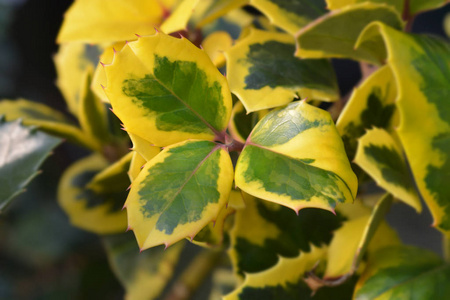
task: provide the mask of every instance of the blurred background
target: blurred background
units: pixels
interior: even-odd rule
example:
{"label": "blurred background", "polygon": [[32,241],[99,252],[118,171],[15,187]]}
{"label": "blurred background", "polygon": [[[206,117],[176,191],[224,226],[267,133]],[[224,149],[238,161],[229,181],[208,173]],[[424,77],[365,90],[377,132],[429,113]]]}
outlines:
{"label": "blurred background", "polygon": [[[43,165],[43,173],[34,180],[26,192],[17,199],[5,215],[0,215],[0,299],[123,299],[123,291],[119,283],[111,272],[101,243],[98,237],[75,228],[70,225],[67,218],[56,203],[56,190],[59,178],[70,162],[87,154],[82,149],[65,144],[56,149],[55,154]],[[24,98],[45,103],[67,114],[67,109],[61,94],[55,84],[56,74],[53,62],[53,56],[57,50],[55,39],[63,18],[63,13],[71,4],[72,0],[0,0],[0,98]],[[403,241],[408,244],[417,245],[441,253],[440,234],[430,227],[432,220],[427,210],[418,216],[411,208],[397,203],[392,209],[387,220],[398,230]],[[446,38],[443,28],[443,22],[445,15],[450,13],[450,4],[441,9],[425,13],[416,18],[412,32],[433,34]],[[347,60],[334,60],[342,95],[347,94],[360,79],[359,64]],[[196,299],[204,299],[201,295],[197,295]]]}

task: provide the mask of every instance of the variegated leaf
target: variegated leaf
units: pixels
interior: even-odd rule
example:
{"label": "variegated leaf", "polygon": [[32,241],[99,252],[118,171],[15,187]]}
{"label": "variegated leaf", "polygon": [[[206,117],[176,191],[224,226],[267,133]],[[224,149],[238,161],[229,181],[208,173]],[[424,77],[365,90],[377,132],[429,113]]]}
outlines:
{"label": "variegated leaf", "polygon": [[133,146],[132,150],[133,150],[139,153],[145,160],[145,161],[149,161],[150,160],[160,152],[160,147],[153,146],[150,142],[146,140],[135,134],[129,133],[129,136],[132,142]]}
{"label": "variegated leaf", "polygon": [[127,195],[126,188],[129,183],[126,177],[118,181],[120,185],[108,190],[104,187],[96,189],[87,186],[99,172],[108,167],[108,163],[103,157],[98,154],[93,154],[74,163],[64,173],[58,187],[58,202],[69,217],[70,222],[75,226],[99,234],[109,234],[113,233],[124,232],[127,227],[126,212],[122,210],[123,205]]}
{"label": "variegated leaf", "polygon": [[297,44],[297,50],[296,55],[303,58],[322,58],[326,57],[343,58],[349,58],[357,60],[361,60],[376,64],[380,64],[379,58],[372,53],[380,50],[372,45],[368,45],[355,50],[354,46],[357,39],[362,30],[369,24],[374,21],[379,21],[395,28],[402,29],[403,23],[399,13],[392,6],[367,2],[349,6],[331,12],[301,30],[296,34]]}
{"label": "variegated leaf", "polygon": [[252,30],[248,36],[240,41],[227,52],[227,77],[229,81],[231,91],[239,97],[248,112],[285,105],[295,98],[304,98],[329,101],[336,100],[339,96],[335,73],[328,60],[316,60],[300,59],[294,56],[295,50],[295,43],[292,36],[281,33]]}
{"label": "variegated leaf", "polygon": [[229,128],[228,130],[233,138],[238,141],[244,143],[254,127],[270,110],[261,110],[251,113],[247,114],[243,105],[238,99],[233,108]]}
{"label": "variegated leaf", "polygon": [[128,300],[147,300],[156,299],[161,293],[172,277],[180,256],[181,251],[184,243],[180,243],[170,248],[165,250],[161,246],[141,253],[140,252],[131,233],[124,233],[119,235],[112,235],[103,237],[103,240],[111,267],[117,277],[126,290],[126,294],[125,298]]}
{"label": "variegated leaf", "polygon": [[6,122],[0,115],[0,211],[0,215],[15,197],[25,191],[25,188],[32,179],[38,175],[38,169],[51,152],[61,141],[60,139],[50,136],[35,129],[26,127],[20,124],[20,121]]}
{"label": "variegated leaf", "polygon": [[222,135],[228,123],[231,112],[231,97],[226,80],[212,63],[206,53],[196,47],[185,39],[179,39],[160,33],[151,36],[143,37],[137,41],[129,43],[115,56],[112,64],[105,67],[107,75],[107,85],[106,92],[116,115],[120,118],[128,132],[135,134],[151,142],[157,146],[165,146],[188,139],[205,139],[212,140],[218,135]]}
{"label": "variegated leaf", "polygon": [[223,31],[216,31],[206,37],[203,41],[202,46],[205,51],[208,55],[216,67],[220,68],[224,66],[226,62],[224,52],[230,49],[233,43],[231,36],[227,32]]}
{"label": "variegated leaf", "polygon": [[37,126],[40,130],[52,135],[63,138],[78,145],[94,150],[99,151],[101,147],[99,141],[84,133],[72,123],[61,113],[43,104],[23,99],[18,99],[16,100],[4,100],[0,101],[0,115],[4,115],[7,121],[22,119],[25,125],[33,126]]}
{"label": "variegated leaf", "polygon": [[340,227],[342,219],[326,211],[313,209],[301,210],[298,215],[288,208],[255,198],[244,193],[245,208],[236,212],[234,226],[230,234],[231,245],[229,253],[235,272],[241,275],[263,271],[275,265],[281,256],[286,257],[296,257],[301,252],[311,252],[311,245],[320,246],[329,243],[333,235],[333,231]]}
{"label": "variegated leaf", "polygon": [[349,101],[340,115],[337,121],[336,126],[343,140],[346,151],[350,159],[354,159],[357,148],[357,140],[364,134],[366,130],[376,127],[385,129],[392,133],[394,132],[394,126],[398,125],[398,114],[395,107],[395,102],[397,95],[397,89],[395,79],[389,66],[383,66],[368,77],[359,87],[355,88]]}
{"label": "variegated leaf", "polygon": [[333,211],[337,203],[345,203],[352,202],[356,194],[357,180],[345,153],[342,141],[329,114],[325,111],[310,105],[303,101],[292,103],[283,109],[275,110],[266,115],[256,126],[249,137],[237,163],[235,177],[236,185],[246,192],[259,198],[286,206],[296,211],[308,207],[314,207]]}
{"label": "variegated leaf", "polygon": [[270,19],[272,23],[291,34],[295,33],[300,29],[326,12],[325,6],[326,6],[325,0],[250,0],[250,4],[258,9]]}
{"label": "variegated leaf", "polygon": [[357,284],[354,296],[355,300],[378,299],[383,300],[406,299],[446,299],[450,297],[450,286],[448,283],[450,279],[450,265],[444,263],[440,257],[429,251],[409,246],[395,246],[381,249],[373,255],[360,279]]}
{"label": "variegated leaf", "polygon": [[410,174],[410,171],[404,158],[402,148],[395,139],[385,130],[374,128],[366,133],[359,141],[358,150],[355,157],[355,163],[359,166],[377,182],[377,184],[397,198],[414,208],[417,212],[421,212],[422,206],[419,198],[415,189],[415,185]]}
{"label": "variegated leaf", "polygon": [[431,212],[434,219],[434,226],[441,230],[450,234],[450,185],[446,182],[450,172],[450,87],[450,43],[433,37],[415,35],[401,32],[380,23],[374,23],[365,29],[358,42],[359,46],[383,42],[384,41],[388,56],[387,60],[392,69],[398,85],[399,97],[396,103],[400,114],[400,126],[397,131],[401,141],[416,182],[420,192]]}
{"label": "variegated leaf", "polygon": [[134,181],[126,203],[128,215],[128,224],[134,231],[140,248],[144,249],[163,244],[168,246],[184,238],[189,237],[193,238],[202,228],[215,219],[228,199],[232,184],[233,168],[231,160],[226,150],[218,144],[208,141],[187,141],[167,147],[147,163]]}
{"label": "variegated leaf", "polygon": [[327,8],[331,10],[340,9],[348,5],[352,5],[365,2],[380,3],[385,3],[385,4],[393,6],[400,14],[403,12],[404,4],[404,0],[326,0],[327,4]]}

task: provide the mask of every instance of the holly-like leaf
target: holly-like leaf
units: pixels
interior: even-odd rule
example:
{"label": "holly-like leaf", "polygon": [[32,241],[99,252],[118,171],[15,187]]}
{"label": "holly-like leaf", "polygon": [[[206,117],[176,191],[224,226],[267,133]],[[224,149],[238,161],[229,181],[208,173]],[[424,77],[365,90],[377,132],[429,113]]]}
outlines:
{"label": "holly-like leaf", "polygon": [[372,53],[380,50],[372,44],[355,50],[354,46],[357,39],[362,30],[369,24],[374,21],[380,21],[392,27],[400,29],[403,27],[403,22],[398,12],[392,6],[367,2],[349,6],[331,12],[301,30],[296,34],[297,42],[297,50],[296,55],[303,58],[322,58],[326,57],[343,58],[351,58],[357,60],[361,60],[376,64],[380,64],[379,58]]}
{"label": "holly-like leaf", "polygon": [[145,161],[149,161],[150,160],[160,152],[160,147],[152,146],[152,144],[144,139],[135,134],[129,133],[129,136],[132,142],[133,146],[132,150],[133,150],[139,153],[145,160]]}
{"label": "holly-like leaf", "polygon": [[252,197],[245,193],[245,208],[236,212],[234,226],[230,234],[231,245],[229,253],[235,272],[241,275],[263,271],[275,265],[281,256],[286,257],[296,257],[301,252],[311,252],[311,245],[321,246],[330,242],[334,232],[341,224],[341,219],[326,211],[313,209],[301,210],[298,215],[288,208]]}
{"label": "holly-like leaf", "polygon": [[281,204],[296,211],[308,207],[314,207],[333,211],[337,203],[353,202],[357,187],[357,180],[355,175],[352,171],[341,139],[328,112],[310,105],[303,101],[291,103],[286,108],[272,111],[257,124],[249,138],[237,162],[235,178],[236,185],[246,192],[259,198]]}
{"label": "holly-like leaf", "polygon": [[395,139],[385,130],[374,128],[366,133],[359,141],[358,150],[355,157],[355,163],[359,166],[375,180],[377,184],[400,200],[413,207],[417,212],[421,212],[422,206],[416,191],[414,183],[410,174],[410,171],[404,158],[401,147]]}
{"label": "holly-like leaf", "polygon": [[250,0],[250,4],[258,9],[270,19],[272,23],[289,33],[294,34],[303,27],[320,16],[326,13],[325,4],[326,6],[325,0]]}
{"label": "holly-like leaf", "polygon": [[78,116],[80,93],[81,88],[84,83],[84,75],[88,67],[93,67],[98,63],[100,55],[103,49],[100,46],[87,44],[76,42],[61,44],[57,53],[54,58],[55,65],[57,73],[57,79],[56,83],[58,87],[63,95],[69,110],[73,115]]}
{"label": "holly-like leaf", "polygon": [[318,100],[332,101],[340,97],[333,68],[328,60],[316,60],[300,59],[294,56],[295,50],[295,42],[291,35],[274,32],[267,32],[253,29],[248,36],[240,41],[227,52],[227,74],[231,91],[239,97],[248,112],[285,105],[297,97]]}
{"label": "holly-like leaf", "polygon": [[261,110],[251,113],[247,114],[243,105],[238,99],[233,108],[229,127],[229,131],[232,137],[236,140],[240,142],[244,143],[254,127],[270,110]]}
{"label": "holly-like leaf", "polygon": [[[94,188],[90,187],[89,184],[99,172],[108,167],[108,163],[103,157],[98,154],[93,154],[74,163],[64,172],[58,187],[58,202],[69,217],[70,222],[75,226],[98,234],[109,234],[113,233],[124,232],[127,227],[126,212],[122,210],[123,205],[127,195],[126,189],[129,183],[126,176],[118,176],[123,180],[114,180],[117,184],[113,186],[104,186],[94,182]],[[123,162],[119,161],[123,172],[126,172],[123,167]],[[117,167],[113,165],[109,169],[114,169]]]}
{"label": "holly-like leaf", "polygon": [[137,151],[133,151],[132,154],[132,158],[130,164],[130,166],[128,172],[128,176],[130,180],[130,182],[133,182],[137,177],[144,166],[146,164],[147,160],[141,155]]}
{"label": "holly-like leaf", "polygon": [[401,117],[400,126],[397,131],[401,141],[416,182],[420,192],[431,212],[434,219],[434,226],[445,232],[450,233],[450,185],[446,182],[450,171],[450,107],[449,103],[450,95],[450,44],[437,38],[417,35],[400,32],[380,23],[375,23],[366,28],[359,40],[358,45],[378,43],[384,41],[388,55],[388,62],[392,69],[398,86],[399,96],[396,104]]}
{"label": "holly-like leaf", "polygon": [[181,0],[179,4],[177,5],[175,9],[170,15],[163,23],[161,26],[161,30],[167,34],[175,32],[182,30],[186,30],[187,24],[194,10],[200,1],[201,0]]}
{"label": "holly-like leaf", "polygon": [[403,13],[404,4],[404,0],[326,0],[327,6],[327,8],[331,10],[340,9],[346,6],[365,2],[380,3],[385,3],[385,4],[393,6],[399,13]]}
{"label": "holly-like leaf", "polygon": [[165,146],[188,139],[204,139],[213,140],[215,136],[223,134],[229,120],[231,112],[231,97],[226,80],[212,63],[206,53],[193,45],[186,39],[179,39],[160,33],[151,36],[143,37],[137,41],[129,43],[116,55],[112,64],[105,67],[108,78],[106,92],[116,115],[120,118],[128,132],[133,133],[151,142],[157,146]]}
{"label": "holly-like leaf", "polygon": [[74,125],[61,113],[43,104],[23,99],[16,100],[4,100],[0,101],[0,115],[4,114],[7,121],[22,119],[24,124],[28,126],[37,126],[42,131],[55,136],[67,139],[68,141],[87,148],[98,151],[101,147],[99,142],[90,136],[87,135]]}
{"label": "holly-like leaf", "polygon": [[98,0],[76,0],[65,14],[64,20],[57,38],[57,43],[62,43],[75,41],[93,44],[108,43],[136,39],[135,34],[144,35],[154,34],[155,30],[154,27],[159,25],[162,21],[165,9],[158,0],[110,0],[106,1]]}
{"label": "holly-like leaf", "polygon": [[5,122],[0,118],[0,211],[1,214],[16,196],[25,191],[25,187],[34,177],[38,175],[38,169],[51,152],[62,140],[48,135],[31,128],[26,127],[20,124],[20,121],[10,122]]}
{"label": "holly-like leaf", "polygon": [[103,240],[111,267],[117,277],[126,290],[126,300],[148,300],[157,298],[162,292],[164,288],[171,279],[183,248],[183,243],[180,243],[166,250],[160,247],[154,248],[141,253],[140,252],[131,233],[125,233],[118,235],[103,236]]}
{"label": "holly-like leaf", "polygon": [[395,107],[395,102],[397,95],[397,90],[395,80],[389,66],[383,66],[368,77],[359,87],[355,88],[349,101],[340,115],[337,121],[336,126],[343,140],[346,151],[350,159],[354,159],[356,152],[359,138],[364,135],[365,131],[374,127],[385,129],[390,132],[394,132],[394,126],[398,124],[398,114]]}
{"label": "holly-like leaf", "polygon": [[[327,257],[327,264],[324,276],[328,278],[337,278],[355,272],[364,255],[371,255],[379,249],[385,247],[399,244],[400,241],[396,233],[383,219],[392,202],[392,197],[388,195],[380,199],[372,212],[366,207],[363,208],[363,212],[347,221],[336,231],[332,240],[329,246]],[[349,206],[353,204],[346,204]]]}
{"label": "holly-like leaf", "polygon": [[233,166],[227,151],[217,144],[209,141],[187,141],[167,147],[147,163],[133,183],[126,204],[128,215],[128,224],[134,231],[140,248],[144,249],[163,244],[167,247],[175,242],[187,237],[193,238],[202,228],[215,219],[227,201],[230,193],[233,176]]}
{"label": "holly-like leaf", "polygon": [[220,68],[225,65],[225,57],[224,52],[230,49],[233,43],[231,36],[227,32],[223,31],[216,31],[205,38],[202,44],[203,48],[210,58],[216,67]]}
{"label": "holly-like leaf", "polygon": [[359,300],[372,299],[384,299],[388,300],[401,299],[447,299],[450,295],[450,286],[448,283],[450,279],[450,265],[446,264],[435,254],[427,250],[406,246],[395,246],[381,249],[374,254],[363,274],[358,282],[353,299]]}

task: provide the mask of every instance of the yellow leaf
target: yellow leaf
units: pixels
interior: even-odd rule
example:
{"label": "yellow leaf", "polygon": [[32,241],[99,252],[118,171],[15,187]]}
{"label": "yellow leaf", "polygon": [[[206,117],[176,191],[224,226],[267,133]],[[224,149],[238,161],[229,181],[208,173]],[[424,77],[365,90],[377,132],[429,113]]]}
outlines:
{"label": "yellow leaf", "polygon": [[223,31],[216,31],[205,38],[202,44],[203,48],[210,58],[216,67],[219,68],[223,67],[225,63],[225,57],[224,52],[231,48],[233,41],[231,37],[227,32]]}

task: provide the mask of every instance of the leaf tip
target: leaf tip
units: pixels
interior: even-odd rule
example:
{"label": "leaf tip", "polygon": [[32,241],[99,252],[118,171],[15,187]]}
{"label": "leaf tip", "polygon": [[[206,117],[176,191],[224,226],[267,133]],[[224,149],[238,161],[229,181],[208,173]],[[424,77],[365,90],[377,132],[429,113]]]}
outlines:
{"label": "leaf tip", "polygon": [[[126,191],[129,191],[131,189],[132,185],[131,183],[127,188]],[[124,205],[124,208],[126,208],[126,205]]]}
{"label": "leaf tip", "polygon": [[134,230],[133,229],[129,224],[126,230],[126,232],[129,232],[130,230]]}
{"label": "leaf tip", "polygon": [[164,251],[168,249],[169,246],[170,248],[170,244],[168,242],[164,242]]}
{"label": "leaf tip", "polygon": [[139,38],[143,37],[142,36],[138,34],[135,33],[135,36]]}

